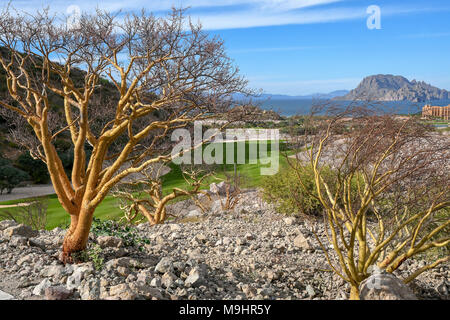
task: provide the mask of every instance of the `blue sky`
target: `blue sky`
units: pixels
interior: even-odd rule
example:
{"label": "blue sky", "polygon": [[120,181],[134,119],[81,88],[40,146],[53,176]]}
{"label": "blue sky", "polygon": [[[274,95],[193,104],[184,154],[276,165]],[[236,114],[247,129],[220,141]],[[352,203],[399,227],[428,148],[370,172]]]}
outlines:
{"label": "blue sky", "polygon": [[[28,11],[47,5],[56,12],[65,13],[70,5],[77,5],[84,11],[92,11],[96,6],[111,11],[122,10],[127,12],[144,8],[161,15],[173,5],[189,7],[188,14],[202,22],[204,28],[224,39],[229,54],[240,68],[243,75],[249,79],[251,87],[270,93],[298,95],[353,88],[367,75],[383,73],[402,75],[410,79],[422,80],[450,91],[450,1],[446,0],[306,0],[148,0],[111,0],[107,1],[89,0],[79,0],[71,2],[67,0],[11,0],[14,7]],[[369,30],[366,22],[369,16],[366,11],[370,5],[377,5],[381,10],[381,29]]]}

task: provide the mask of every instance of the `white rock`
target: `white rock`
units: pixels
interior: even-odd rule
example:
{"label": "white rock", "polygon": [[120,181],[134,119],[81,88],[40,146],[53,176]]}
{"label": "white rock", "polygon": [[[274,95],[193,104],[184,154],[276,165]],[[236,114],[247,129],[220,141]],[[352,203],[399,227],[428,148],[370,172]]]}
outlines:
{"label": "white rock", "polygon": [[181,227],[179,224],[169,224],[170,230],[174,232],[179,231],[181,231],[182,228]]}
{"label": "white rock", "polygon": [[290,226],[295,224],[296,223],[296,219],[293,217],[286,217],[288,218],[284,218],[283,220],[286,225]]}
{"label": "white rock", "polygon": [[70,290],[79,288],[81,284],[81,281],[89,274],[93,272],[93,267],[90,265],[85,264],[85,265],[80,266],[76,267],[72,275],[68,277],[66,285],[66,287]]}
{"label": "white rock", "polygon": [[393,275],[388,273],[375,273],[360,284],[360,299],[363,300],[417,300],[417,298],[409,288],[409,287],[400,280]]}
{"label": "white rock", "polygon": [[307,239],[301,233],[297,235],[297,236],[294,240],[294,246],[305,250],[311,249],[311,247]]}
{"label": "white rock", "polygon": [[160,262],[156,265],[155,270],[155,272],[161,273],[163,274],[169,271],[173,271],[173,261],[169,258],[165,257],[160,260]]}
{"label": "white rock", "polygon": [[33,289],[33,295],[40,296],[45,294],[45,289],[50,287],[52,285],[50,280],[49,279],[45,279]]}
{"label": "white rock", "polygon": [[11,295],[5,292],[0,290],[0,300],[14,300],[14,297]]}
{"label": "white rock", "polygon": [[198,210],[192,210],[185,216],[190,218],[197,217],[198,217],[202,215],[202,213]]}

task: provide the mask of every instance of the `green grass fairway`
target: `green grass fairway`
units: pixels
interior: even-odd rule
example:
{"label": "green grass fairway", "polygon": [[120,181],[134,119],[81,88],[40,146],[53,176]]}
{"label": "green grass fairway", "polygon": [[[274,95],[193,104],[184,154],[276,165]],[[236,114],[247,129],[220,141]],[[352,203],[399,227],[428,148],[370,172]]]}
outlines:
{"label": "green grass fairway", "polygon": [[[248,156],[249,144],[256,143],[255,141],[245,141],[246,149],[246,164],[241,164],[237,165],[237,172],[244,177],[244,187],[249,188],[258,187],[263,177],[260,174],[261,167],[267,167],[270,165],[254,164],[248,164],[249,154]],[[59,202],[56,195],[46,196],[49,200],[47,215],[47,222],[46,229],[50,230],[56,227],[65,227],[69,224],[70,220],[69,216],[62,207]],[[95,217],[104,220],[116,220],[122,217],[122,213],[118,206],[117,201],[111,196],[107,196],[103,202],[98,206],[95,212]],[[170,193],[174,187],[185,188],[187,184],[183,177],[180,166],[170,163],[171,171],[162,178],[163,182],[163,193]],[[219,179],[225,177],[224,171],[228,173],[233,173],[234,169],[234,165],[216,165],[216,175]],[[8,201],[0,203],[3,205],[27,202],[27,199]],[[280,153],[280,169],[287,164],[286,159]],[[206,189],[211,182],[215,182],[212,177],[204,183]],[[0,209],[0,212],[4,210],[14,212],[15,208],[9,208],[5,209]],[[270,157],[271,151],[271,143],[268,143],[268,154]],[[235,157],[237,160],[237,145],[235,142]],[[284,144],[280,142],[280,150],[284,150]],[[224,160],[226,156],[226,148],[224,151]]]}

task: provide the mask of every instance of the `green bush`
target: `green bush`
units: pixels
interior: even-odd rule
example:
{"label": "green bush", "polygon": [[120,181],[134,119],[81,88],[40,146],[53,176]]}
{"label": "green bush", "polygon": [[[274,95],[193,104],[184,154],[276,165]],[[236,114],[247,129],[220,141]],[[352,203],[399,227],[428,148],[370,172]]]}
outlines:
{"label": "green bush", "polygon": [[49,182],[50,178],[48,172],[47,166],[43,161],[32,158],[28,151],[21,154],[15,162],[16,167],[26,172],[30,176],[33,183],[40,184],[44,184]]}
{"label": "green bush", "polygon": [[102,270],[104,265],[104,258],[102,255],[102,250],[100,246],[96,244],[89,244],[87,249],[84,250],[79,252],[74,253],[72,257],[75,263],[78,263],[93,262],[95,270]]}
{"label": "green bush", "polygon": [[143,238],[138,235],[137,231],[134,227],[130,226],[124,226],[115,221],[109,220],[104,221],[94,217],[91,231],[97,236],[112,236],[117,237],[122,239],[125,246],[137,246],[140,248],[141,245],[150,243],[149,239]]}
{"label": "green bush", "polygon": [[12,166],[10,161],[2,158],[0,161],[0,195],[6,190],[8,194],[9,193],[22,182],[27,180],[31,177],[25,172]]}
{"label": "green bush", "polygon": [[263,195],[264,200],[276,204],[277,210],[281,213],[296,215],[304,214],[305,215],[316,215],[320,214],[322,207],[317,199],[313,195],[317,194],[315,190],[313,171],[308,167],[303,167],[298,171],[305,187],[303,187],[295,171],[290,168],[283,169],[277,174],[273,176],[268,176],[263,179],[262,186],[264,190]]}

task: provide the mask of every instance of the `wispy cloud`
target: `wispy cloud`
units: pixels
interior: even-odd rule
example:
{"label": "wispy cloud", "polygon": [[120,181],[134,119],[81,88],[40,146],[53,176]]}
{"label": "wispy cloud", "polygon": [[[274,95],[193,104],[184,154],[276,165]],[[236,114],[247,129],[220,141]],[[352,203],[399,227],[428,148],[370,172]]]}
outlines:
{"label": "wispy cloud", "polygon": [[188,7],[194,9],[202,9],[222,7],[246,7],[252,10],[273,11],[279,12],[323,5],[344,1],[346,0],[213,0],[215,1],[207,0],[131,0],[127,1],[119,0],[79,0],[75,1],[59,0],[12,0],[11,2],[16,8],[26,10],[35,10],[49,5],[53,11],[59,12],[63,12],[71,5],[76,5],[86,11],[92,10],[98,7],[105,10],[112,11],[122,10],[127,11],[139,10],[143,8],[152,11],[165,11],[171,9],[173,6],[178,7]]}
{"label": "wispy cloud", "polygon": [[[126,1],[120,0],[78,0],[73,2],[65,0],[12,0],[12,5],[18,9],[31,12],[48,5],[52,12],[65,13],[69,5],[77,5],[84,11],[88,12],[98,8],[109,11],[116,11],[121,10],[125,12],[136,11],[144,8],[149,11],[155,12],[160,14],[168,10],[173,6],[178,7],[190,8],[189,15],[195,20],[201,21],[204,28],[210,30],[257,27],[296,24],[303,24],[326,23],[359,19],[365,19],[367,15],[365,6],[355,5],[355,1],[345,0],[213,0],[130,0]],[[410,5],[394,7],[382,6],[382,16],[388,16],[429,11],[438,11],[442,8],[414,7]]]}

